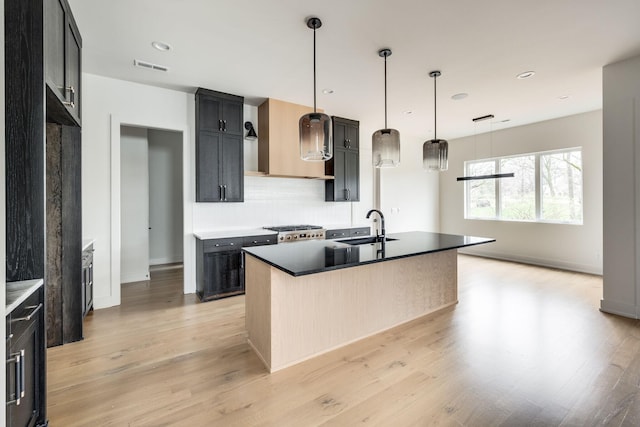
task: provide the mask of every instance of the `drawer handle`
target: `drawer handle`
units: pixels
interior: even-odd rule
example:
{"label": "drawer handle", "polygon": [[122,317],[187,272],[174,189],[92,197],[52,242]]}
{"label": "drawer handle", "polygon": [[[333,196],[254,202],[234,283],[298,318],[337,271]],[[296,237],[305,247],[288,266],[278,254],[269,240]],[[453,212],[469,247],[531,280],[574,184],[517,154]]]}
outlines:
{"label": "drawer handle", "polygon": [[[255,240],[254,239],[253,244],[257,244],[258,242],[259,241]],[[267,241],[268,241],[268,240],[267,239]]]}
{"label": "drawer handle", "polygon": [[43,306],[42,302],[36,306],[28,306],[25,308],[32,309],[33,309],[30,314],[24,317],[22,317],[13,319],[11,320],[15,322],[24,321],[28,321],[32,319],[43,307]]}

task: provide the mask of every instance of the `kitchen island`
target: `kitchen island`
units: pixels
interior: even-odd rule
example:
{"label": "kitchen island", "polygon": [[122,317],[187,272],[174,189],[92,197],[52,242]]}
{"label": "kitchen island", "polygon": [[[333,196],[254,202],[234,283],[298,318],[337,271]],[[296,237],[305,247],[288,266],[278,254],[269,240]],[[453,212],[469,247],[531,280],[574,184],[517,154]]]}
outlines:
{"label": "kitchen island", "polygon": [[342,241],[318,240],[245,249],[245,287],[246,323],[249,343],[271,373],[457,303],[457,249],[496,241],[489,238],[422,232],[388,234],[386,243],[352,245]]}

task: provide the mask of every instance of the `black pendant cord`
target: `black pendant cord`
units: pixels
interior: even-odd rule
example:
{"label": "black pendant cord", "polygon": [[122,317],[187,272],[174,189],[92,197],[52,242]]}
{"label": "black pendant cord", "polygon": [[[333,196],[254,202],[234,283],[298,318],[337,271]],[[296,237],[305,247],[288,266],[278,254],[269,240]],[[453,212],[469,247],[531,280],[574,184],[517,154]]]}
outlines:
{"label": "black pendant cord", "polygon": [[314,26],[313,31],[313,70],[314,90],[314,113],[316,113],[316,29]]}
{"label": "black pendant cord", "polygon": [[438,75],[434,76],[434,142],[438,141],[437,140],[437,99],[436,82],[437,76]]}
{"label": "black pendant cord", "polygon": [[384,58],[384,89],[385,117],[385,129],[388,129],[387,122],[387,55],[385,55]]}

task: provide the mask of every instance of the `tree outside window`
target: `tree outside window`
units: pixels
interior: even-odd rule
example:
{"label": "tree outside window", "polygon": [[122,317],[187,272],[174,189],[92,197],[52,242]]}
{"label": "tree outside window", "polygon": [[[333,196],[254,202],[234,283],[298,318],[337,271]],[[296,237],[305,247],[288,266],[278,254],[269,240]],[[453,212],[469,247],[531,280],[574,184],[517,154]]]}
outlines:
{"label": "tree outside window", "polygon": [[465,169],[467,176],[477,176],[513,172],[514,178],[471,180],[465,182],[465,219],[492,219],[516,221],[532,221],[562,223],[582,224],[583,216],[583,181],[581,148],[571,149],[465,162]]}

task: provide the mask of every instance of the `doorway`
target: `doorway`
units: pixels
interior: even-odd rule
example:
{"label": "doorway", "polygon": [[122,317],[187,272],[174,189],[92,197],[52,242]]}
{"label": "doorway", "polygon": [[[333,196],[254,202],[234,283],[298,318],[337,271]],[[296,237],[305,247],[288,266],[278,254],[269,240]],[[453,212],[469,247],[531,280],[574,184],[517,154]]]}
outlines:
{"label": "doorway", "polygon": [[120,232],[121,249],[120,256],[120,284],[150,280],[150,269],[181,268],[184,260],[183,237],[184,233],[183,208],[183,132],[124,125],[120,125],[120,219],[121,223]]}

